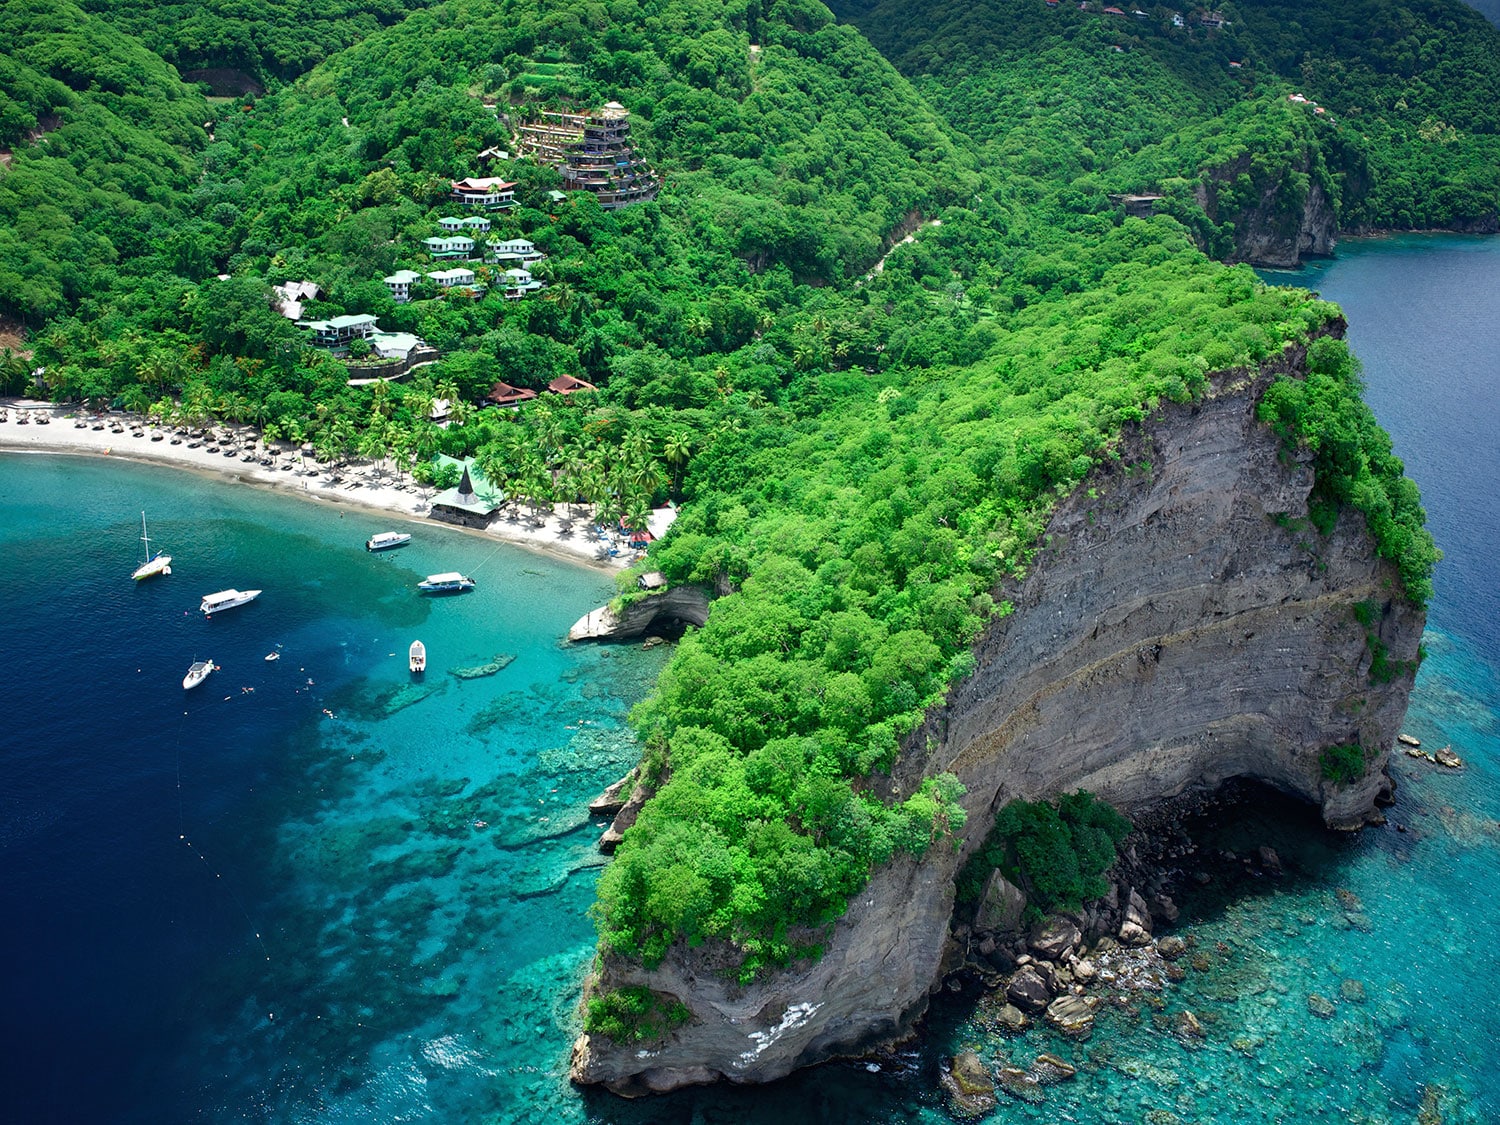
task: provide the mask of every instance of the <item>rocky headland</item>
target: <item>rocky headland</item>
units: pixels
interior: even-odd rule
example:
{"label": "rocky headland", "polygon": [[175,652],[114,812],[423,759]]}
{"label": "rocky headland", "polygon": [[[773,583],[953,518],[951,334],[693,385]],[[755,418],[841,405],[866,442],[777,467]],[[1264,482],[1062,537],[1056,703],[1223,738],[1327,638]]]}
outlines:
{"label": "rocky headland", "polygon": [[[1254,779],[1316,805],[1328,827],[1352,829],[1379,817],[1377,803],[1390,794],[1385,765],[1405,711],[1425,615],[1403,597],[1397,572],[1378,555],[1361,516],[1346,511],[1326,538],[1307,521],[1313,469],[1255,417],[1261,394],[1278,374],[1300,372],[1306,355],[1296,347],[1258,369],[1220,373],[1199,402],[1166,405],[1122,435],[1115,449],[1056,510],[1026,577],[995,592],[1015,608],[993,622],[975,645],[976,668],[911,737],[891,774],[872,783],[890,798],[910,793],[926,778],[948,770],[963,782],[968,820],[958,847],[933,847],[921,861],[903,858],[877,870],[824,941],[824,955],[740,986],[725,973],[732,949],[675,947],[655,970],[605,955],[591,989],[643,986],[685,1005],[690,1018],[655,1042],[626,1046],[584,1035],[575,1046],[572,1077],[631,1095],[717,1080],[763,1083],[827,1058],[860,1053],[909,1033],[944,980],[967,964],[1004,993],[1003,1018],[1044,1019],[1067,1035],[1087,1036],[1099,1002],[1089,984],[1171,976],[1171,952],[1153,939],[1153,925],[1175,911],[1169,895],[1128,852],[1108,895],[1076,915],[1025,925],[1014,890],[992,876],[977,916],[954,918],[954,878],[1006,803],[1087,788],[1141,823],[1170,800],[1200,800],[1234,779]],[[1328,779],[1324,750],[1350,744],[1364,749],[1364,773],[1343,783]],[[1401,672],[1381,683],[1370,676],[1377,644]]]}

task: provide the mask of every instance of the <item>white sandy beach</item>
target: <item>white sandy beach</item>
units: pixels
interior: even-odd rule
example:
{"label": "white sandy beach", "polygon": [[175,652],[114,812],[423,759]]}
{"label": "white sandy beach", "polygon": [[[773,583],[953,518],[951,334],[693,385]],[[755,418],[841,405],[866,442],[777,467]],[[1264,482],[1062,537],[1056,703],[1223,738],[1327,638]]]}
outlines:
{"label": "white sandy beach", "polygon": [[[154,427],[142,417],[112,413],[100,419],[76,409],[33,400],[0,398],[0,450],[117,458],[162,464],[294,493],[310,499],[383,511],[408,522],[426,522],[433,489],[417,485],[409,476],[398,478],[388,464],[382,468],[367,464],[346,465],[335,470],[297,452],[284,443],[274,452],[260,445],[254,426],[213,425],[207,428],[209,441],[182,435],[171,427]],[[585,534],[593,526],[588,519],[569,520],[564,505],[556,505],[548,518],[540,522],[508,510],[498,515],[485,531],[457,528],[602,568],[623,568],[633,560],[632,552],[618,540],[600,541]],[[230,434],[230,442],[211,440]]]}

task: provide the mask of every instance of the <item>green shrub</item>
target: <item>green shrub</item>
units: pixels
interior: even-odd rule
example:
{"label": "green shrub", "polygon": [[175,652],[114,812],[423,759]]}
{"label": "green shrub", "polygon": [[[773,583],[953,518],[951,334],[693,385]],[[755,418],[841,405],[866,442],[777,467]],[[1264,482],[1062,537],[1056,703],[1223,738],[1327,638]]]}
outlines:
{"label": "green shrub", "polygon": [[690,1019],[689,1009],[674,997],[641,986],[629,986],[588,999],[583,1026],[587,1033],[601,1035],[621,1045],[658,1040]]}
{"label": "green shrub", "polygon": [[977,902],[991,870],[998,867],[1007,878],[1027,892],[1032,907],[1039,911],[1077,909],[1084,901],[1105,895],[1109,887],[1102,876],[1117,860],[1117,846],[1131,830],[1130,822],[1107,803],[1080,789],[1051,803],[1014,800],[1001,809],[984,844],[975,852],[958,876],[957,901]]}
{"label": "green shrub", "polygon": [[1320,753],[1319,760],[1323,778],[1337,785],[1347,785],[1363,777],[1366,771],[1366,756],[1364,751],[1358,744],[1345,744],[1324,748]]}

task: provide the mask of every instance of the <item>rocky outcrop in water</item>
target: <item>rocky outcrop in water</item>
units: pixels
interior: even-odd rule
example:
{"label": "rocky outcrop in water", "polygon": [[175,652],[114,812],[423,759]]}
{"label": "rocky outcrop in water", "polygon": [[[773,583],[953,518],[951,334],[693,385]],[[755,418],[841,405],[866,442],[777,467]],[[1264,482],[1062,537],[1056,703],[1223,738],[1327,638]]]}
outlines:
{"label": "rocky outcrop in water", "polygon": [[573,625],[568,634],[568,641],[624,641],[640,637],[657,628],[673,623],[682,623],[700,627],[707,621],[710,604],[708,593],[696,586],[685,586],[647,594],[628,602],[618,612],[607,605],[591,611]]}
{"label": "rocky outcrop in water", "polygon": [[[883,788],[888,798],[911,793],[924,778],[948,770],[964,782],[969,819],[961,850],[935,846],[921,862],[903,858],[877,871],[829,936],[823,955],[742,988],[724,975],[732,950],[674,948],[656,971],[606,956],[594,988],[645,985],[686,1004],[692,1019],[657,1044],[625,1047],[585,1035],[574,1049],[573,1078],[636,1094],[715,1080],[760,1082],[906,1034],[925,1009],[929,990],[964,957],[949,935],[955,873],[1006,802],[1088,788],[1131,815],[1185,791],[1211,791],[1232,778],[1255,778],[1314,803],[1331,827],[1362,825],[1388,785],[1383,768],[1405,712],[1412,676],[1372,684],[1366,632],[1353,615],[1357,601],[1380,607],[1372,630],[1393,661],[1415,661],[1424,615],[1400,596],[1396,570],[1378,557],[1360,516],[1346,512],[1326,539],[1305,522],[1313,472],[1254,417],[1260,395],[1278,371],[1301,367],[1297,350],[1261,370],[1220,375],[1202,402],[1167,406],[1123,436],[1116,449],[1055,512],[1028,577],[998,592],[1016,608],[992,624],[975,646],[977,668],[912,737]],[[1367,748],[1369,772],[1348,785],[1322,777],[1320,750],[1351,742]],[[1126,891],[1114,904],[1125,940],[1150,941],[1151,903]],[[1034,965],[1042,984],[1011,990],[1011,1003],[1045,1013],[1058,991]],[[1000,913],[1010,906],[997,886],[992,907]]]}

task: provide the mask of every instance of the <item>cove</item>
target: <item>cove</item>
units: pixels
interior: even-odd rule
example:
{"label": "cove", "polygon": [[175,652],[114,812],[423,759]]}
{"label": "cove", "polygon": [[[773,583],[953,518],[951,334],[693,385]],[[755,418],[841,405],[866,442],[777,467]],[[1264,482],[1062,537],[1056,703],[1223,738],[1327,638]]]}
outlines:
{"label": "cove", "polygon": [[[1087,1043],[1001,1036],[975,998],[956,995],[935,1007],[922,1041],[873,1062],[831,1063],[766,1088],[690,1090],[639,1104],[572,1089],[564,1078],[579,981],[592,953],[593,823],[575,823],[576,809],[634,759],[622,715],[655,675],[659,649],[564,649],[556,643],[571,621],[611,592],[601,576],[434,527],[390,557],[370,558],[360,546],[379,520],[156,469],[49,458],[0,457],[1,607],[16,663],[0,690],[0,821],[6,958],[4,1072],[11,1113],[27,1121],[929,1122],[950,1120],[935,1078],[942,1058],[968,1046],[990,1061],[1054,1052],[1080,1068],[1039,1105],[1003,1100],[992,1121],[1251,1122],[1352,1118],[1409,1122],[1430,1101],[1453,1123],[1500,1119],[1489,1075],[1500,1062],[1489,1028],[1500,991],[1488,971],[1500,917],[1489,890],[1500,875],[1499,629],[1489,578],[1500,542],[1500,504],[1493,495],[1500,326],[1500,241],[1409,236],[1344,243],[1336,258],[1292,277],[1344,305],[1375,409],[1420,486],[1441,548],[1427,649],[1407,727],[1430,747],[1451,743],[1468,765],[1454,773],[1397,755],[1398,800],[1387,827],[1347,837],[1324,834],[1306,809],[1264,798],[1212,843],[1225,852],[1272,845],[1286,864],[1281,879],[1219,880],[1179,904],[1199,962],[1153,1006],[1111,1010]],[[177,573],[154,588],[128,583],[142,507]],[[476,594],[432,603],[412,596],[414,577],[447,568],[478,572]],[[234,584],[266,588],[262,601],[206,624],[195,612],[200,594]],[[404,646],[417,635],[428,645],[432,693],[407,703]],[[224,669],[185,701],[179,678],[194,656],[213,656]],[[518,658],[493,677],[462,681],[447,672],[501,655]],[[1194,1047],[1169,1032],[1178,1012],[1193,1010],[1208,1034]]]}

